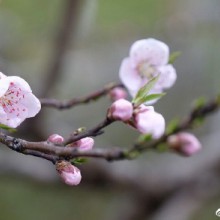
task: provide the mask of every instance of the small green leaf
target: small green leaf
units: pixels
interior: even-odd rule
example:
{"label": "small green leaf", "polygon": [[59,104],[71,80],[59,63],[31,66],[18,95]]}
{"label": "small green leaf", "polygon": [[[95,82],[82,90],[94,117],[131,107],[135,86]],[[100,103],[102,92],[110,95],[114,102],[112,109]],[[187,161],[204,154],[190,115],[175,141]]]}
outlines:
{"label": "small green leaf", "polygon": [[151,100],[159,99],[165,95],[167,93],[161,93],[159,94],[152,94],[144,96],[140,98],[137,98],[134,103],[136,107],[146,102],[153,101]]}
{"label": "small green leaf", "polygon": [[89,160],[86,158],[76,158],[70,161],[73,165],[78,164],[76,165],[80,165],[87,162]]}
{"label": "small green leaf", "polygon": [[138,143],[142,143],[147,142],[152,140],[152,135],[150,134],[142,134],[144,135],[140,135],[138,138]]}
{"label": "small green leaf", "polygon": [[171,64],[173,64],[177,58],[181,55],[181,52],[180,51],[176,51],[176,52],[171,53],[171,55],[170,55],[168,63]]}
{"label": "small green leaf", "polygon": [[0,124],[0,128],[8,131],[12,133],[17,131],[15,130],[17,129],[15,129],[3,124]]}
{"label": "small green leaf", "polygon": [[137,94],[135,98],[135,99],[141,96],[148,94],[149,92],[153,87],[158,80],[159,79],[159,75],[153,78],[141,88],[140,89]]}
{"label": "small green leaf", "polygon": [[166,131],[167,134],[172,134],[177,128],[179,124],[179,119],[177,118],[175,118],[171,120],[167,126]]}
{"label": "small green leaf", "polygon": [[153,78],[147,83],[142,87],[140,88],[135,97],[132,101],[133,103],[137,103],[136,102],[137,99],[141,99],[147,95],[148,95],[148,94],[158,80],[159,79],[159,75]]}
{"label": "small green leaf", "polygon": [[193,105],[196,109],[200,109],[201,107],[205,106],[206,102],[206,98],[205,97],[201,97],[195,100]]}

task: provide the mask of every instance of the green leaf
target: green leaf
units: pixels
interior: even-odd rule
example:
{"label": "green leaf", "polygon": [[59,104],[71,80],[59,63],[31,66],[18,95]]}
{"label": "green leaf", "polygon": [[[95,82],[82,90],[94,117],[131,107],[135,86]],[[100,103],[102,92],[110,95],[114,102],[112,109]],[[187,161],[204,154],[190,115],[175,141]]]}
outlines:
{"label": "green leaf", "polygon": [[152,135],[150,134],[142,134],[144,135],[140,135],[138,138],[138,143],[142,143],[147,142],[152,140]]}
{"label": "green leaf", "polygon": [[144,96],[140,98],[137,98],[134,103],[136,107],[142,104],[143,103],[157,99],[159,99],[165,95],[167,93],[161,93],[159,94],[152,94]]}
{"label": "green leaf", "polygon": [[8,131],[12,133],[17,131],[15,130],[17,129],[15,129],[3,124],[0,124],[0,128]]}
{"label": "green leaf", "polygon": [[170,55],[168,63],[171,64],[173,64],[177,58],[181,55],[181,52],[180,51],[176,51],[176,52],[171,53],[171,55]]}
{"label": "green leaf", "polygon": [[171,120],[167,126],[166,131],[167,134],[172,134],[177,128],[179,124],[179,119],[177,118],[175,118]]}
{"label": "green leaf", "polygon": [[193,102],[195,103],[193,104],[196,109],[200,109],[201,107],[205,106],[206,102],[206,98],[205,97],[201,97],[197,99]]}
{"label": "green leaf", "polygon": [[87,162],[89,160],[86,158],[82,158],[78,157],[80,158],[76,158],[70,161],[73,165],[78,164],[76,165],[80,165]]}
{"label": "green leaf", "polygon": [[141,97],[149,93],[149,92],[153,87],[158,80],[159,78],[159,74],[158,76],[154,77],[147,83],[141,88],[140,89],[137,94],[135,98],[134,99]]}

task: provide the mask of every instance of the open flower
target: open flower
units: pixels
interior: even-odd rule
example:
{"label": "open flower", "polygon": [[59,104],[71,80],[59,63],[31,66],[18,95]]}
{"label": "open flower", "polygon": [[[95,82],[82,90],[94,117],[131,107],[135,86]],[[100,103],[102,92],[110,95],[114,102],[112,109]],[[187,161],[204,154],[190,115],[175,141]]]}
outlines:
{"label": "open flower", "polygon": [[61,179],[67,184],[72,186],[74,185],[78,185],[80,183],[82,176],[81,178],[81,173],[79,169],[71,164],[70,162],[66,161],[60,161],[56,163],[56,169],[60,175]]}
{"label": "open flower", "polygon": [[156,138],[160,138],[164,133],[165,129],[165,121],[162,115],[154,111],[154,108],[151,106],[140,105],[138,109],[135,110],[134,117],[134,124],[135,126],[141,133],[146,134],[151,134],[153,138],[158,139]]}
{"label": "open flower", "polygon": [[126,86],[130,93],[133,98],[136,95],[139,89],[145,85],[151,79],[159,75],[159,78],[157,82],[150,92],[151,93],[161,93],[164,89],[168,89],[175,83],[176,79],[176,72],[172,65],[168,64],[169,56],[169,50],[168,46],[164,43],[155,39],[149,38],[150,39],[145,39],[137,41],[131,46],[129,57],[125,58],[122,62],[119,73],[122,83]]}
{"label": "open flower", "polygon": [[40,101],[34,96],[30,87],[28,83],[23,79],[19,77],[15,76],[11,76],[7,77],[2,73],[0,73],[0,123],[14,128],[18,126],[27,118],[33,117],[40,111],[41,107]]}

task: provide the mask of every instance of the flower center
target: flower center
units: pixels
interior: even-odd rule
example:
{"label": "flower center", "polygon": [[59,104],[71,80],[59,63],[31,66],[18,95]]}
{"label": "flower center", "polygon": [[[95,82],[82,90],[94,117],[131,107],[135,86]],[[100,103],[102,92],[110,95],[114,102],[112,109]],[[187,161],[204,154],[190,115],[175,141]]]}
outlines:
{"label": "flower center", "polygon": [[154,76],[155,78],[155,73],[157,72],[155,68],[147,62],[145,61],[143,62],[141,62],[138,66],[137,68],[138,72],[142,78],[147,78],[149,80],[153,78]]}

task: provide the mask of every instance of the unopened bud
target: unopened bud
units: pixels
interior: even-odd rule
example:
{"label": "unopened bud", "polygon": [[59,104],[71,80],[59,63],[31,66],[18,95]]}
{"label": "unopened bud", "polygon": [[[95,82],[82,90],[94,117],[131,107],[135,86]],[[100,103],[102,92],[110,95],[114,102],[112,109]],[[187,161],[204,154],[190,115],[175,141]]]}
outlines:
{"label": "unopened bud", "polygon": [[132,116],[133,112],[133,108],[132,103],[124,99],[119,99],[113,103],[109,109],[108,113],[108,117],[115,120],[128,121]]}
{"label": "unopened bud", "polygon": [[82,176],[81,178],[81,173],[79,169],[71,164],[70,162],[66,161],[60,161],[56,163],[56,169],[58,172],[62,180],[67,184],[72,186],[77,185],[80,183]]}
{"label": "unopened bud", "polygon": [[181,132],[175,135],[171,135],[168,139],[168,143],[171,147],[172,149],[181,154],[185,156],[191,156],[196,153],[201,149],[201,144],[197,138],[192,134],[185,132]]}
{"label": "unopened bud", "polygon": [[64,138],[61,136],[57,134],[53,134],[49,136],[47,140],[48,141],[55,144],[62,144],[64,142]]}
{"label": "unopened bud", "polygon": [[85,137],[87,138],[83,138],[75,142],[68,145],[68,146],[72,147],[76,147],[81,151],[87,151],[92,149],[94,145],[94,141],[93,138],[89,137]]}
{"label": "unopened bud", "polygon": [[112,89],[109,93],[109,95],[112,101],[116,101],[120,99],[125,99],[127,97],[127,93],[125,89],[121,88],[116,88]]}
{"label": "unopened bud", "polygon": [[138,109],[135,110],[134,119],[135,117],[135,126],[141,133],[146,134],[151,134],[153,138],[158,139],[156,138],[160,138],[164,133],[165,129],[165,121],[162,115],[154,111],[154,108],[151,106],[140,105]]}

